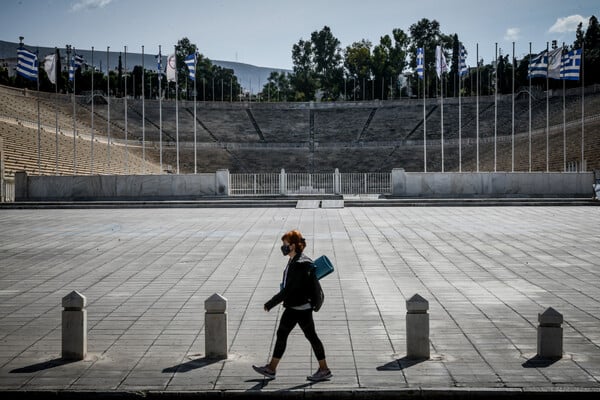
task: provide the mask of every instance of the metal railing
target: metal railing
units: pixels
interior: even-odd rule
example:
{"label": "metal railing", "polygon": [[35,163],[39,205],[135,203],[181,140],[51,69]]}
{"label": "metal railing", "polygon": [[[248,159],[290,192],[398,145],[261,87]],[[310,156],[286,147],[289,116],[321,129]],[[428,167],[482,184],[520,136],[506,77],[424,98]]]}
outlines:
{"label": "metal railing", "polygon": [[15,195],[15,191],[14,178],[12,177],[6,177],[0,180],[0,202],[14,202]]}
{"label": "metal railing", "polygon": [[306,194],[391,194],[391,173],[340,173],[336,170],[332,173],[287,173],[283,170],[279,173],[236,174],[229,174],[230,196],[277,195]]}

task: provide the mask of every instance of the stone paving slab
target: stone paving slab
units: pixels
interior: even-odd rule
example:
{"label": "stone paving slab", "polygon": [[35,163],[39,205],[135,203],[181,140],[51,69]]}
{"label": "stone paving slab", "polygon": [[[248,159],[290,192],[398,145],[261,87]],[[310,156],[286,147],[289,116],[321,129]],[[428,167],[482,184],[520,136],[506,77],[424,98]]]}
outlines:
{"label": "stone paving slab", "polygon": [[[596,207],[375,207],[334,209],[253,208],[63,210],[0,210],[0,391],[21,394],[49,391],[184,393],[320,393],[354,396],[358,393],[434,393],[438,390],[453,393],[600,392],[600,209]],[[266,363],[272,350],[281,307],[265,313],[261,305],[277,290],[286,259],[279,252],[281,234],[290,229],[300,229],[308,240],[308,256],[329,255],[337,271],[321,281],[327,300],[315,319],[335,378],[312,386],[304,378],[316,369],[316,361],[300,330],[293,331],[276,380],[267,381],[254,374],[250,365]],[[79,362],[61,361],[61,298],[74,289],[87,296],[89,357]],[[215,292],[228,298],[229,360],[215,362],[204,358],[204,300]],[[417,293],[429,301],[432,359],[420,362],[406,359],[405,300]],[[537,314],[551,306],[564,315],[564,358],[553,362],[535,362]]]}

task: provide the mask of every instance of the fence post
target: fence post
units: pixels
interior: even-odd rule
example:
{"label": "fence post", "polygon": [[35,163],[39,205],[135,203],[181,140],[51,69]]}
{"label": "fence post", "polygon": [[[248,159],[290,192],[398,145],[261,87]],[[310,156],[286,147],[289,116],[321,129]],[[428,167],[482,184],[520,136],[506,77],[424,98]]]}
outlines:
{"label": "fence post", "polygon": [[429,315],[427,311],[429,307],[428,301],[419,295],[416,294],[406,301],[407,314],[406,317],[406,334],[407,358],[412,359],[430,359],[429,333]]}
{"label": "fence post", "polygon": [[216,190],[216,194],[218,195],[231,196],[230,174],[228,169],[220,169],[215,172]]}
{"label": "fence post", "polygon": [[561,326],[563,321],[563,316],[551,307],[549,307],[542,313],[538,315],[539,326],[537,333],[537,355],[542,358],[556,359],[562,357],[563,347],[563,331]]}
{"label": "fence post", "polygon": [[62,312],[62,358],[66,360],[80,360],[84,359],[87,353],[87,313],[86,306],[87,304],[86,297],[76,291],[73,291],[61,299],[64,310]]}
{"label": "fence post", "polygon": [[211,359],[228,359],[227,348],[227,299],[216,293],[205,300],[205,357]]}
{"label": "fence post", "polygon": [[341,194],[340,174],[338,168],[335,168],[334,175],[334,194]]}
{"label": "fence post", "polygon": [[280,172],[279,181],[279,192],[281,195],[285,195],[287,191],[286,190],[286,176],[285,169],[282,168]]}

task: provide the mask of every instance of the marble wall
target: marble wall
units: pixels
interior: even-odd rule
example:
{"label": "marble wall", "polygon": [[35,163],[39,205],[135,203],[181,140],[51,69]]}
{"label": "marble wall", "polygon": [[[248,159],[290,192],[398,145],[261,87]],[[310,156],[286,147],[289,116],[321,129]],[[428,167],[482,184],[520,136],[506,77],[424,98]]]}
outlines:
{"label": "marble wall", "polygon": [[135,200],[140,201],[163,200],[191,200],[204,197],[225,196],[229,194],[228,181],[228,170],[221,170],[216,173],[210,173],[183,175],[108,175],[82,176],[28,176],[23,173],[17,173],[15,181],[16,186],[15,201],[82,201]]}
{"label": "marble wall", "polygon": [[527,173],[523,172],[510,173],[506,172],[454,173],[442,173],[434,172],[430,173],[406,172],[402,169],[394,169],[392,173],[392,195],[402,197],[418,197],[433,198],[448,197],[452,198],[471,197],[593,197],[593,190],[594,176],[593,172],[571,173],[552,172],[548,173],[540,172]]}

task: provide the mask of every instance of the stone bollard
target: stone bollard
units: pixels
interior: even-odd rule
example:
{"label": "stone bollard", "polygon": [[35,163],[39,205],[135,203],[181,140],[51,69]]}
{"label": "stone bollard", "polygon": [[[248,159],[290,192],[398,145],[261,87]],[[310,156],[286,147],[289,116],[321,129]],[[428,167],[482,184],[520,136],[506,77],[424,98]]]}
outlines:
{"label": "stone bollard", "polygon": [[227,334],[227,299],[216,293],[205,300],[205,350],[206,358],[213,359],[228,359],[227,346],[228,341]]}
{"label": "stone bollard", "polygon": [[563,321],[563,316],[551,307],[549,307],[542,313],[538,315],[539,326],[537,333],[537,355],[542,358],[554,359],[562,357],[563,349],[563,331],[561,326]]}
{"label": "stone bollard", "polygon": [[64,310],[62,312],[62,358],[66,360],[81,360],[85,358],[87,353],[87,313],[86,306],[87,304],[86,297],[76,291],[73,291],[61,299]]}
{"label": "stone bollard", "polygon": [[407,358],[412,359],[430,359],[429,331],[429,314],[427,313],[429,306],[428,301],[419,295],[416,294],[406,301],[407,314],[406,317],[406,334]]}

